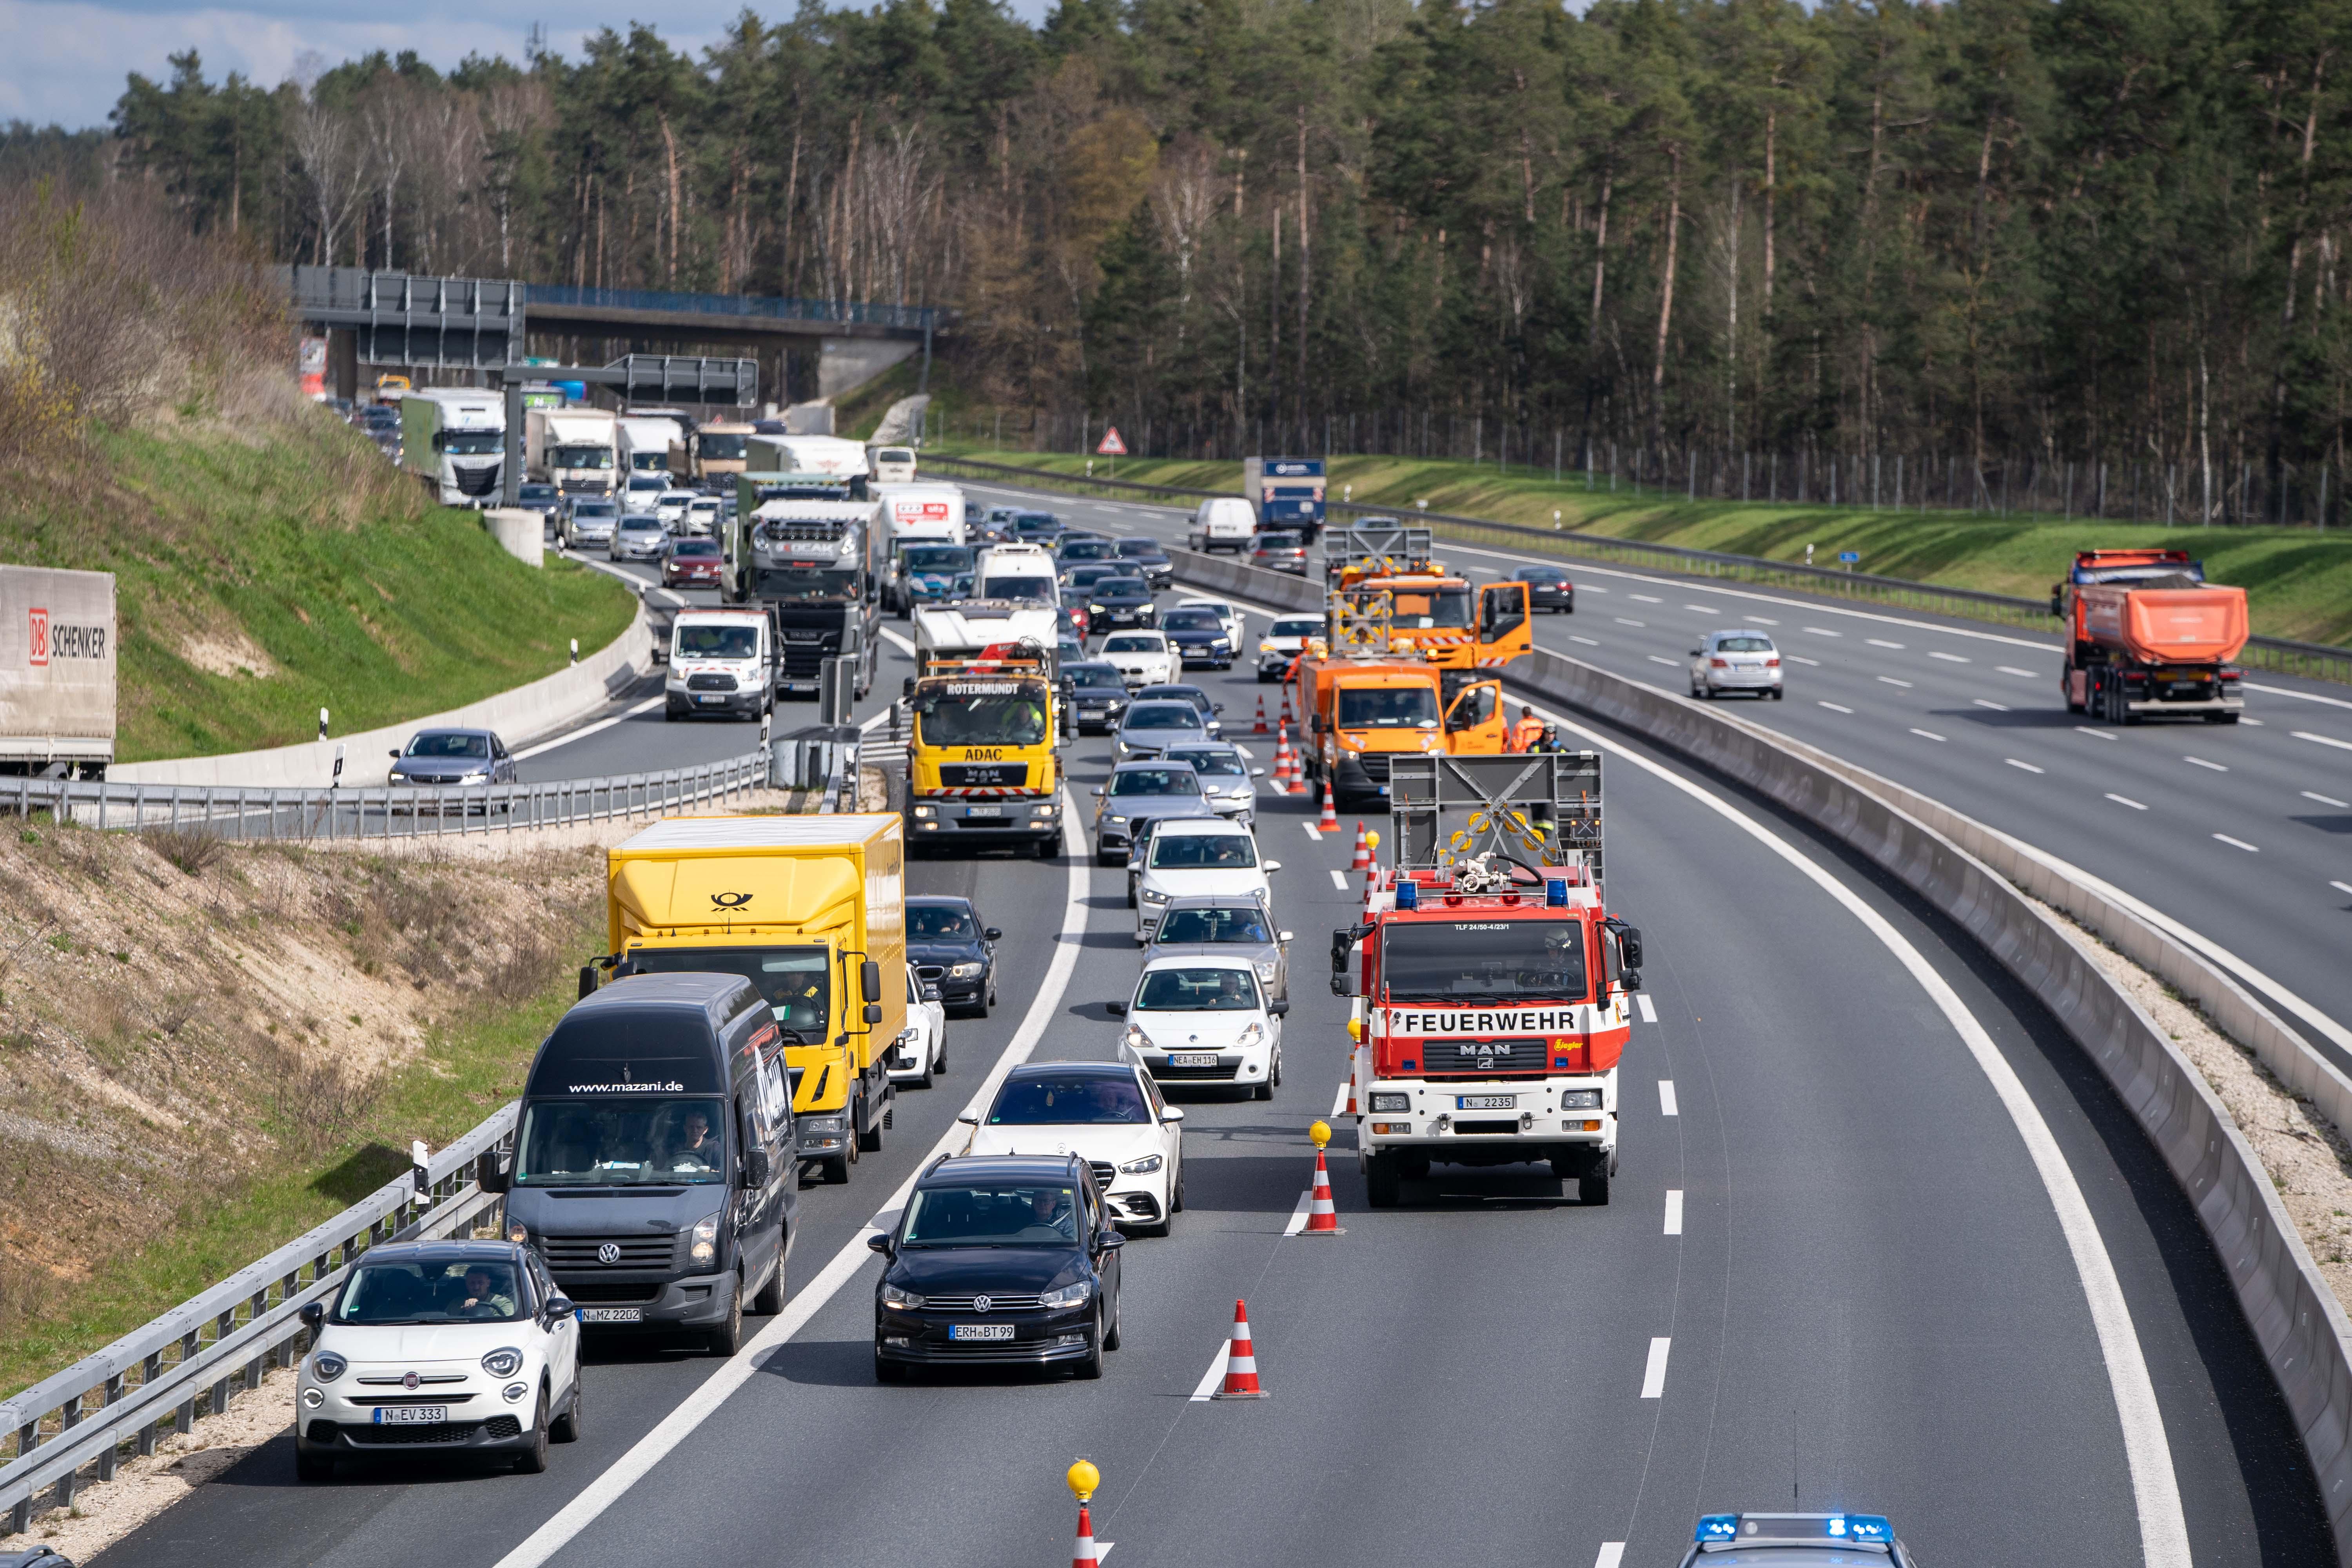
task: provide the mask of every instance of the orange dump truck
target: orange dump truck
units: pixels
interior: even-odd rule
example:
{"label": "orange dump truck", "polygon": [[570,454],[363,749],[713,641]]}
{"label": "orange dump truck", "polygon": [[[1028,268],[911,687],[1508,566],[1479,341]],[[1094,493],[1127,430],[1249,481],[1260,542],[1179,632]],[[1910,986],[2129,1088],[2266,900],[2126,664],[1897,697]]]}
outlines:
{"label": "orange dump truck", "polygon": [[1510,747],[1497,679],[1473,679],[1447,697],[1442,669],[1423,659],[1307,653],[1295,661],[1289,675],[1293,708],[1308,729],[1302,748],[1305,768],[1318,788],[1328,780],[1340,805],[1387,797],[1391,761],[1397,755],[1501,753]]}
{"label": "orange dump truck", "polygon": [[2242,711],[2242,670],[2233,662],[2250,635],[2247,603],[2243,588],[2206,584],[2201,564],[2178,550],[2138,549],[2079,552],[2068,580],[2053,590],[2053,611],[2065,621],[2067,643],[2061,686],[2069,711],[2088,713],[2102,721],[2132,725],[2148,717],[2200,718],[2208,722],[2235,723]]}

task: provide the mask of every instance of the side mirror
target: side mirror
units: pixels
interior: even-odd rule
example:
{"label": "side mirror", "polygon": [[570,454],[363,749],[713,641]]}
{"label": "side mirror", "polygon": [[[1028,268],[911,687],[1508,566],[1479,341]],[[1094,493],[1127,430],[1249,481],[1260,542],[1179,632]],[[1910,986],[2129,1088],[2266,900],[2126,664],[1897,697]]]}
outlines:
{"label": "side mirror", "polygon": [[1169,1105],[1162,1108],[1161,1120],[1165,1122],[1182,1122],[1185,1119],[1186,1113],[1181,1106]]}
{"label": "side mirror", "polygon": [[868,1004],[877,1004],[882,998],[881,967],[877,961],[866,960],[860,966],[861,1000]]}
{"label": "side mirror", "polygon": [[397,748],[388,751],[388,756],[394,760],[398,760],[402,754]]}
{"label": "side mirror", "polygon": [[1097,785],[1091,788],[1091,795],[1097,797],[1103,797],[1106,792],[1104,786]]}
{"label": "side mirror", "polygon": [[902,696],[910,698],[914,695],[916,680],[914,677],[909,676],[904,679],[902,689]]}
{"label": "side mirror", "polygon": [[769,1152],[764,1148],[755,1147],[748,1152],[746,1158],[746,1178],[748,1185],[755,1189],[766,1187],[772,1176],[772,1171]]}
{"label": "side mirror", "polygon": [[322,1329],[325,1313],[325,1302],[316,1300],[303,1304],[298,1314],[300,1321],[314,1336]]}
{"label": "side mirror", "polygon": [[479,1155],[477,1162],[477,1183],[480,1190],[487,1194],[504,1194],[509,1190],[510,1178],[497,1151],[491,1149]]}
{"label": "side mirror", "polygon": [[1263,862],[1263,868],[1269,873],[1280,871],[1283,868],[1281,861],[1269,859]]}
{"label": "side mirror", "polygon": [[869,1250],[878,1255],[888,1256],[892,1250],[892,1243],[890,1236],[887,1232],[871,1236],[867,1241]]}
{"label": "side mirror", "polygon": [[1116,1230],[1106,1230],[1097,1233],[1096,1239],[1097,1250],[1104,1252],[1116,1251],[1125,1245],[1125,1237]]}
{"label": "side mirror", "polygon": [[984,928],[983,935],[984,940],[992,942],[1002,938],[1003,933],[1000,928],[991,926]]}
{"label": "side mirror", "polygon": [[572,1317],[578,1310],[574,1302],[566,1296],[557,1294],[550,1297],[545,1305],[545,1315],[551,1321]]}
{"label": "side mirror", "polygon": [[581,966],[578,978],[578,998],[583,1000],[593,995],[597,988],[596,968],[593,963]]}
{"label": "side mirror", "polygon": [[883,1009],[879,1003],[868,1003],[864,1007],[861,1016],[864,1023],[869,1026],[877,1024],[882,1021]]}
{"label": "side mirror", "polygon": [[1702,656],[1704,650],[1697,648],[1689,649],[1688,657],[1696,658]]}
{"label": "side mirror", "polygon": [[1269,1015],[1277,1017],[1286,1016],[1290,1009],[1291,1004],[1286,1000],[1276,1000],[1269,1003],[1266,1009]]}
{"label": "side mirror", "polygon": [[969,1124],[976,1127],[979,1123],[979,1112],[969,1110],[959,1114],[956,1120],[959,1123]]}
{"label": "side mirror", "polygon": [[1286,944],[1295,940],[1295,935],[1291,931],[1284,930],[1277,932],[1278,941],[1282,943]]}
{"label": "side mirror", "polygon": [[1266,775],[1267,770],[1263,767],[1251,769],[1251,777],[1263,777]]}
{"label": "side mirror", "polygon": [[1621,979],[1624,988],[1629,994],[1641,991],[1643,987],[1642,976],[1637,970],[1628,968],[1621,972]]}
{"label": "side mirror", "polygon": [[1347,996],[1351,994],[1347,977],[1343,971],[1335,970],[1330,978],[1330,992],[1335,996]]}
{"label": "side mirror", "polygon": [[1642,933],[1638,928],[1623,927],[1618,931],[1624,967],[1629,970],[1637,970],[1643,964],[1643,946]]}
{"label": "side mirror", "polygon": [[1112,1001],[1105,1004],[1108,1012],[1114,1017],[1125,1016],[1129,1011],[1127,1003]]}
{"label": "side mirror", "polygon": [[1212,703],[1212,713],[1222,713],[1224,710],[1224,705],[1222,703]]}
{"label": "side mirror", "polygon": [[927,1002],[940,1001],[943,999],[943,991],[938,984],[928,984],[920,987],[920,1000]]}

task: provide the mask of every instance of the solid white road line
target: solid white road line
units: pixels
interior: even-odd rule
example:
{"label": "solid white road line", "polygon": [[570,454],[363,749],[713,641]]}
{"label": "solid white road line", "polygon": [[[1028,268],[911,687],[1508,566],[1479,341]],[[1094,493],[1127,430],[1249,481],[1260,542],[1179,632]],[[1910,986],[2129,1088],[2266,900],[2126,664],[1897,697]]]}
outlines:
{"label": "solid white road line", "polygon": [[2018,759],[2006,757],[2002,760],[2009,765],[2037,774],[2044,773],[2046,770],[2040,766]]}
{"label": "solid white road line", "polygon": [[2227,765],[2215,763],[2192,755],[2185,755],[2183,760],[2191,764],[2215,772],[2227,772],[2231,770]]}
{"label": "solid white road line", "polygon": [[[2035,1164],[2074,1260],[2106,1368],[2132,1477],[2145,1568],[2191,1568],[2192,1561],[2179,1485],[2162,1414],[2119,1279],[2083,1192],[2039,1108],[1982,1025],[1913,943],[1835,876],[1769,828],[1705,786],[1571,720],[1538,709],[1540,715],[1698,801],[1754,837],[1841,904],[1894,955],[1935,1003],[1992,1086]],[[2174,934],[2208,948],[2206,941],[2158,915]],[[2105,897],[2128,898],[2091,879]]]}
{"label": "solid white road line", "polygon": [[1646,992],[1635,993],[1635,1001],[1643,1022],[1655,1024],[1657,1020],[1655,1010],[1651,995]]}
{"label": "solid white road line", "polygon": [[2340,809],[2352,807],[2352,803],[2307,790],[2299,792],[2303,798]]}
{"label": "solid white road line", "polygon": [[[867,1237],[879,1233],[871,1224],[860,1229],[750,1342],[694,1390],[658,1424],[497,1563],[496,1568],[540,1568],[646,1476],[761,1369],[771,1353],[799,1332],[871,1258]],[[1085,902],[1089,862],[1076,827],[1076,806],[1066,793],[1064,847],[1067,861],[1065,910],[1055,952],[1040,990],[1014,1036],[974,1091],[970,1108],[983,1109],[1012,1068],[1027,1058],[1056,1016],[1081,950],[1087,920]],[[880,1207],[884,1211],[902,1208],[920,1172],[962,1135],[960,1123],[947,1131]]]}
{"label": "solid white road line", "polygon": [[2105,793],[2105,798],[2135,810],[2145,811],[2149,808],[2145,805],[2114,792]]}
{"label": "solid white road line", "polygon": [[1669,1079],[1659,1079],[1658,1085],[1662,1116],[1671,1117],[1678,1115],[1678,1101],[1674,1081]]}
{"label": "solid white road line", "polygon": [[2297,730],[2290,732],[2296,738],[2315,743],[2338,749],[2352,751],[2352,743],[2314,732]]}
{"label": "solid white road line", "polygon": [[2286,697],[2346,709],[2352,709],[2352,700],[2252,682],[2243,682],[2246,689],[2262,691],[2266,694]]}
{"label": "solid white road line", "polygon": [[1684,1192],[1680,1189],[1670,1189],[1666,1191],[1663,1234],[1669,1236],[1680,1236],[1683,1232],[1684,1212]]}
{"label": "solid white road line", "polygon": [[1230,1350],[1231,1341],[1229,1335],[1220,1345],[1207,1371],[1190,1396],[1191,1402],[1208,1402],[1223,1378]]}
{"label": "solid white road line", "polygon": [[1310,837],[1319,842],[1322,836],[1319,828],[1316,824],[1301,822],[1301,826]]}
{"label": "solid white road line", "polygon": [[1851,708],[1823,700],[1817,700],[1817,706],[1839,713],[1851,715],[1854,710]]}
{"label": "solid white road line", "polygon": [[1297,1236],[1303,1230],[1311,1211],[1313,1197],[1311,1187],[1302,1193],[1283,1233],[1286,1237]]}
{"label": "solid white road line", "polygon": [[515,761],[529,760],[616,725],[627,720],[666,704],[667,698],[665,694],[644,700],[616,713],[515,752]]}
{"label": "solid white road line", "polygon": [[2260,853],[2259,847],[2226,834],[2216,832],[2210,836],[2216,840],[2250,853]]}
{"label": "solid white road line", "polygon": [[1651,1340],[1640,1395],[1643,1399],[1657,1399],[1662,1397],[1671,1343],[1670,1338],[1655,1337]]}
{"label": "solid white road line", "polygon": [[1603,1542],[1601,1547],[1593,1568],[1621,1568],[1626,1542]]}
{"label": "solid white road line", "polygon": [[1339,868],[1331,868],[1328,873],[1336,889],[1344,892],[1348,890],[1349,885],[1346,872]]}
{"label": "solid white road line", "polygon": [[1944,742],[1948,740],[1944,735],[1917,727],[1912,727],[1908,732],[1938,742]]}

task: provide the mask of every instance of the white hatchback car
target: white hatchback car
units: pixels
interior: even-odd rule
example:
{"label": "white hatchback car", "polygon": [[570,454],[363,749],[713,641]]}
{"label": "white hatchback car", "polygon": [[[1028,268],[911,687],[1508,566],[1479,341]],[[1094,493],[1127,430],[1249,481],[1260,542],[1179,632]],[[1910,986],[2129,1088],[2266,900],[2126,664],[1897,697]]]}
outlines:
{"label": "white hatchback car", "polygon": [[302,1310],[314,1342],[297,1376],[296,1472],[304,1482],[331,1479],[338,1458],[411,1454],[505,1453],[527,1474],[547,1468],[549,1438],[569,1442],[580,1436],[582,1417],[581,1332],[572,1302],[559,1293],[536,1254],[508,1241],[425,1241],[379,1245],[359,1258],[334,1296]]}
{"label": "white hatchback car", "polygon": [[1131,1003],[1112,1005],[1112,1012],[1128,1019],[1123,1044],[1158,1083],[1239,1087],[1256,1099],[1270,1100],[1281,1080],[1282,1018],[1290,1005],[1267,997],[1249,960],[1245,956],[1211,957],[1193,954],[1164,957],[1146,965]]}
{"label": "white hatchback car", "polygon": [[1175,608],[1202,608],[1210,610],[1216,615],[1225,632],[1229,647],[1238,649],[1244,647],[1244,624],[1242,612],[1231,603],[1221,599],[1200,597],[1192,597],[1180,600]]}
{"label": "white hatchback car", "polygon": [[1012,1068],[987,1110],[959,1118],[974,1128],[962,1152],[971,1155],[1076,1154],[1088,1162],[1105,1202],[1125,1228],[1146,1228],[1165,1237],[1184,1205],[1181,1109],[1167,1106],[1152,1080],[1131,1058],[1114,1061],[1029,1062]]}
{"label": "white hatchback car", "polygon": [[1710,699],[1729,691],[1744,691],[1776,700],[1783,697],[1782,658],[1769,635],[1762,631],[1743,629],[1706,634],[1700,647],[1690,651],[1690,688],[1693,698]]}
{"label": "white hatchback car", "polygon": [[653,510],[674,531],[683,529],[691,504],[699,498],[695,491],[678,489],[671,489],[659,494]]}
{"label": "white hatchback car", "polygon": [[714,496],[697,496],[686,506],[682,528],[685,533],[700,536],[709,536],[717,533],[723,520],[723,506],[720,499]]}
{"label": "white hatchback car", "polygon": [[906,966],[907,1023],[885,1064],[889,1080],[929,1089],[935,1075],[946,1071],[945,1010],[937,984],[925,987],[911,963]]}
{"label": "white hatchback car", "polygon": [[1162,632],[1136,630],[1116,632],[1107,637],[1097,657],[1116,668],[1128,686],[1174,683],[1181,679],[1181,658]]}
{"label": "white hatchback car", "polygon": [[1282,868],[1280,861],[1260,859],[1252,831],[1225,818],[1172,818],[1156,823],[1138,862],[1130,866],[1137,921],[1136,941],[1145,944],[1171,898],[1192,895],[1253,898],[1270,910],[1271,895],[1268,874]]}

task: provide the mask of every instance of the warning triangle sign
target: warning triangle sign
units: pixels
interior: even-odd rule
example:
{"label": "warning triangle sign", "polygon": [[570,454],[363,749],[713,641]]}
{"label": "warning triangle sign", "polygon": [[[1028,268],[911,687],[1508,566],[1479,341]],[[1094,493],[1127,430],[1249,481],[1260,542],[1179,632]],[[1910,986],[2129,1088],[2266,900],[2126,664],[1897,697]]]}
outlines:
{"label": "warning triangle sign", "polygon": [[1097,448],[1098,455],[1110,456],[1127,455],[1127,450],[1116,426],[1107,428]]}

